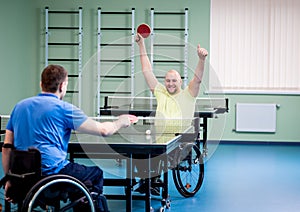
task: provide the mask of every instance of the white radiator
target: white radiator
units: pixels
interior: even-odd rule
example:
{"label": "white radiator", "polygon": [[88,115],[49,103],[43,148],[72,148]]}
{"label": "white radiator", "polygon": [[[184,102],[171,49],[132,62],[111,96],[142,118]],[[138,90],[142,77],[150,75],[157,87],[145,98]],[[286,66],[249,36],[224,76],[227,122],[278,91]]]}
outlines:
{"label": "white radiator", "polygon": [[276,132],[276,115],[277,105],[275,104],[264,104],[244,103],[237,103],[236,106],[236,129],[234,129],[238,132],[272,132],[272,133]]}

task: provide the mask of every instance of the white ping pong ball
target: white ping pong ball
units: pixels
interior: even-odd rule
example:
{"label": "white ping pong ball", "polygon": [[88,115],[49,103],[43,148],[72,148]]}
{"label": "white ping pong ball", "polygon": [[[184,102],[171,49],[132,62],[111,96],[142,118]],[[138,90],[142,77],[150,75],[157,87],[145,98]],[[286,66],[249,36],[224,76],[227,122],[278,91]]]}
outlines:
{"label": "white ping pong ball", "polygon": [[151,133],[151,130],[147,129],[149,130],[146,130],[145,134],[148,135],[152,134]]}

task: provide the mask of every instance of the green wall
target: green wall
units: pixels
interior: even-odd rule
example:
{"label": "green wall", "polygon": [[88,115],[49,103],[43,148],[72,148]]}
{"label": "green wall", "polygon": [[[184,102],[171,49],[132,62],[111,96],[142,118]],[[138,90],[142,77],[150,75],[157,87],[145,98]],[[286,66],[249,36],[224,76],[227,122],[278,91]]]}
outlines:
{"label": "green wall", "polygon": [[[97,50],[96,43],[97,8],[101,7],[103,11],[120,11],[136,9],[136,23],[145,22],[150,23],[149,17],[149,11],[152,7],[160,11],[177,11],[185,8],[189,9],[189,44],[194,47],[200,42],[202,46],[209,50],[209,38],[210,0],[154,0],[150,1],[138,0],[88,0],[84,1],[72,0],[1,0],[0,15],[0,25],[1,29],[0,38],[0,62],[1,66],[0,85],[1,94],[0,107],[0,114],[9,114],[13,106],[20,100],[29,96],[36,95],[39,91],[39,75],[44,66],[44,25],[44,10],[45,6],[49,6],[52,10],[76,10],[79,6],[83,7],[83,25],[84,29],[83,42],[83,66],[90,62],[90,59],[95,56]],[[298,111],[300,104],[300,98],[296,95],[213,95],[229,98],[230,106],[229,114],[219,116],[219,118],[210,122],[209,139],[214,139],[246,141],[277,141],[300,142],[300,136],[299,128],[300,124],[300,115]],[[281,105],[277,112],[277,129],[276,133],[237,133],[232,130],[235,128],[235,105],[237,102],[260,103],[275,103]],[[195,55],[190,55],[189,66],[194,67],[196,62]],[[208,74],[206,73],[204,82],[201,88],[203,93],[207,84]],[[143,80],[139,80],[140,86],[146,89],[145,84]]]}
{"label": "green wall", "polygon": [[39,42],[39,33],[37,33],[38,25],[38,15],[34,1],[11,1],[1,0],[0,15],[0,25],[1,29],[0,38],[0,61],[1,66],[0,85],[1,94],[0,113],[5,114],[9,113],[14,104],[22,98],[35,94],[37,90],[37,84],[39,77],[38,75],[40,67],[39,48],[38,46]]}

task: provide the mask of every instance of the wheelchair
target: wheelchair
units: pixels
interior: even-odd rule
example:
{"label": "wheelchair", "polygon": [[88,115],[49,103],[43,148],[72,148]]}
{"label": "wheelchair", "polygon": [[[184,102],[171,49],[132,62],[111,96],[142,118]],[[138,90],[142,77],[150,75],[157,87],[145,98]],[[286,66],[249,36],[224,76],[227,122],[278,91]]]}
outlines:
{"label": "wheelchair", "polygon": [[172,160],[173,160],[172,174],[174,183],[177,190],[182,196],[187,198],[192,197],[199,191],[202,185],[204,178],[204,165],[203,154],[200,149],[200,140],[197,139],[195,142],[182,143],[176,151]]}
{"label": "wheelchair", "polygon": [[[40,153],[37,149],[31,148],[27,151],[17,150],[13,149],[10,156],[10,170],[0,181],[1,186],[4,186],[9,179],[11,185],[8,190],[6,196],[10,197],[17,205],[17,212],[48,211],[62,212],[67,211],[85,211],[98,212],[99,210],[95,206],[101,203],[103,211],[107,212],[108,211],[106,199],[103,195],[99,195],[96,193],[90,192],[91,188],[75,178],[67,175],[58,174],[46,176],[41,176],[41,157]],[[11,205],[9,202],[5,202],[5,211],[11,211]]]}
{"label": "wheelchair", "polygon": [[[181,142],[178,148],[167,154],[167,160],[164,159],[158,156],[158,157],[154,163],[156,165],[152,167],[150,177],[150,190],[152,195],[158,196],[162,196],[161,203],[161,207],[159,208],[159,212],[163,212],[171,208],[171,202],[170,197],[166,190],[168,190],[168,181],[166,181],[168,178],[168,171],[166,170],[171,170],[174,183],[177,190],[182,196],[186,198],[193,197],[200,189],[203,183],[204,177],[204,156],[201,150],[199,134],[195,141],[192,141],[194,137],[188,134],[186,135],[182,135],[185,141]],[[142,169],[142,165],[137,166],[135,162],[135,171],[133,174],[134,179],[133,182],[134,191],[142,193],[146,192],[145,180],[147,176],[146,171]],[[134,156],[138,159],[146,159],[139,156]],[[155,211],[152,207],[150,211]],[[155,157],[156,155],[151,155]],[[162,188],[162,191],[159,189]]]}

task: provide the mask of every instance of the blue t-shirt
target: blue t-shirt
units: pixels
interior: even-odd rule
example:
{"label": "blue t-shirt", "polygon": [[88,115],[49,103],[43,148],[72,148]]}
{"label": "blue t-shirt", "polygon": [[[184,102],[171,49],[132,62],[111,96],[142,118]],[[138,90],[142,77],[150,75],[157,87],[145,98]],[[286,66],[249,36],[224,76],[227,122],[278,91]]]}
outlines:
{"label": "blue t-shirt", "polygon": [[6,128],[14,133],[14,146],[20,150],[26,150],[30,147],[35,147],[41,152],[42,162],[42,171],[43,175],[56,174],[65,166],[70,162],[66,159],[67,155],[68,144],[72,130],[76,130],[88,117],[79,109],[70,103],[60,100],[56,95],[47,93],[42,93],[37,96],[28,98],[21,101],[14,107]]}

